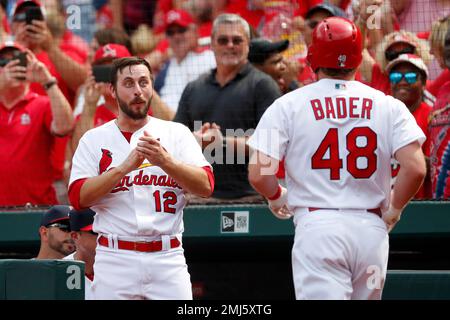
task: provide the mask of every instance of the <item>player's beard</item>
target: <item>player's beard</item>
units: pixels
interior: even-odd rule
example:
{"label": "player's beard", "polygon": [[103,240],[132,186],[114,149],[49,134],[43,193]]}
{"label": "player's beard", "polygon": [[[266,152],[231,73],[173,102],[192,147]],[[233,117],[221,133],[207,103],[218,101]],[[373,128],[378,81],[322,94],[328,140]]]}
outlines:
{"label": "player's beard", "polygon": [[75,249],[75,245],[72,239],[68,239],[61,242],[51,239],[49,239],[49,243],[48,244],[51,249],[65,256],[66,256],[72,253]]}
{"label": "player's beard", "polygon": [[151,103],[152,98],[151,96],[144,108],[138,109],[135,111],[129,106],[135,103],[145,102],[145,100],[139,97],[134,98],[128,105],[125,101],[124,101],[117,95],[116,97],[120,108],[124,114],[125,113],[130,118],[135,120],[139,120],[143,119],[147,116],[149,108]]}

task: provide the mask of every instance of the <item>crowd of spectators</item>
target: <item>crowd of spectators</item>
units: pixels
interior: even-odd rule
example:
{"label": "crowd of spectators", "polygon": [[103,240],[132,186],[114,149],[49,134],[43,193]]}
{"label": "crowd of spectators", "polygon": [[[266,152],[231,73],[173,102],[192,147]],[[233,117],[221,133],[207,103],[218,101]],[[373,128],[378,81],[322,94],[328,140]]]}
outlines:
{"label": "crowd of spectators", "polygon": [[[364,58],[357,74],[357,79],[404,102],[428,138],[422,149],[427,157],[428,177],[415,199],[450,199],[450,39],[449,27],[450,3],[445,0],[296,0],[127,0],[1,0],[0,8],[0,207],[68,204],[67,187],[72,158],[80,138],[88,130],[116,118],[118,108],[111,96],[108,84],[96,78],[95,67],[107,67],[116,58],[135,55],[147,59],[153,70],[155,92],[149,114],[158,118],[180,122],[189,127],[213,165],[216,181],[214,195],[207,203],[250,202],[263,201],[250,186],[247,176],[248,154],[247,140],[267,107],[280,96],[315,81],[316,76],[306,62],[307,50],[314,27],[326,17],[339,16],[354,20],[364,34],[365,40]],[[398,167],[393,159],[392,166],[393,180]],[[191,197],[192,203],[206,203],[202,199]],[[279,178],[284,178],[281,162]]]}

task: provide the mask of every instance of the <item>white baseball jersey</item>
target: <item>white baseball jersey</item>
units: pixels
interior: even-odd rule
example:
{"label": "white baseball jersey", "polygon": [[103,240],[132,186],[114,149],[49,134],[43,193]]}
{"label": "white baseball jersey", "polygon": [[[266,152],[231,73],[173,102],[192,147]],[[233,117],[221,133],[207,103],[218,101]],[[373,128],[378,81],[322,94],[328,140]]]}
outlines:
{"label": "white baseball jersey", "polygon": [[291,207],[304,207],[353,209],[388,208],[389,202],[391,169],[390,160],[398,149],[414,141],[425,142],[425,136],[406,106],[401,101],[356,81],[348,81],[329,79],[323,79],[317,82],[294,91],[276,100],[266,111],[259,123],[255,132],[248,142],[251,147],[278,160],[285,159],[286,177],[288,189],[288,202]]}
{"label": "white baseball jersey", "polygon": [[[86,275],[85,278],[85,300],[91,300],[93,299],[92,294],[92,282]],[[63,260],[75,260],[74,256],[76,252],[73,252],[73,253],[63,258]]]}
{"label": "white baseball jersey", "polygon": [[[169,176],[160,167],[154,166],[144,159],[143,164],[137,169],[126,175],[109,194],[105,196],[91,207],[96,213],[93,230],[98,233],[122,236],[151,238],[163,235],[173,235],[180,234],[184,231],[182,215],[186,203],[184,190]],[[154,138],[159,139],[162,146],[176,159],[186,164],[202,167],[211,166],[204,157],[200,148],[193,135],[188,128],[181,124],[162,120],[150,117],[149,123],[133,134],[129,144],[117,126],[115,120],[88,131],[81,139],[74,155],[70,180],[70,184],[79,179],[94,177],[121,164],[135,147],[146,129]]]}

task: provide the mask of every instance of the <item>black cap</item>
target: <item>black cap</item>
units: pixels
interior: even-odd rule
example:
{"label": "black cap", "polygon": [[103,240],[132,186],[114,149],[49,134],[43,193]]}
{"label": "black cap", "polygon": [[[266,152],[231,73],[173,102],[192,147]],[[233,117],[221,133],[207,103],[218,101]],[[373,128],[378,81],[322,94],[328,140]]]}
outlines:
{"label": "black cap", "polygon": [[69,214],[70,218],[70,227],[72,231],[91,231],[92,229],[92,225],[94,221],[94,217],[96,213],[92,210],[90,209],[87,209],[78,211],[74,210],[71,210]]}
{"label": "black cap", "polygon": [[276,42],[272,42],[266,39],[260,38],[251,39],[248,60],[252,63],[263,63],[272,55],[276,53],[280,53],[284,51],[288,48],[289,44],[289,40],[284,40]]}
{"label": "black cap", "polygon": [[45,227],[53,223],[60,222],[64,222],[68,224],[69,222],[69,215],[70,207],[65,205],[56,205],[52,207],[42,216],[40,225]]}
{"label": "black cap", "polygon": [[330,16],[335,16],[340,17],[347,18],[347,14],[340,8],[334,5],[325,2],[317,5],[310,9],[306,14],[306,19],[309,19],[312,15],[318,11],[323,10],[321,11],[326,11],[332,15]]}

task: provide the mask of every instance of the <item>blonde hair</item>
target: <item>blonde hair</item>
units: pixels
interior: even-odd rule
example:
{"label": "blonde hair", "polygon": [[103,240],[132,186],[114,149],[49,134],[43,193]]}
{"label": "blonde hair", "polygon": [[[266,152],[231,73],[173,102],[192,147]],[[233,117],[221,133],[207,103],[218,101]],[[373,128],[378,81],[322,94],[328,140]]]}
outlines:
{"label": "blonde hair", "polygon": [[157,37],[153,33],[150,27],[142,23],[133,33],[130,38],[131,42],[132,50],[134,54],[139,56],[141,55],[145,55],[151,52],[155,48],[158,41]]}
{"label": "blonde hair", "polygon": [[431,48],[435,55],[438,54],[443,58],[444,52],[445,40],[446,34],[449,28],[450,22],[450,16],[447,16],[437,21],[433,22],[430,35],[428,40]]}
{"label": "blonde hair", "polygon": [[385,56],[385,52],[393,43],[399,42],[397,39],[400,37],[405,38],[416,48],[415,52],[424,62],[427,66],[430,63],[431,59],[430,49],[427,41],[420,39],[414,34],[407,31],[401,30],[386,35],[376,49],[375,55],[375,59],[380,66],[384,72],[389,61],[388,62]]}

